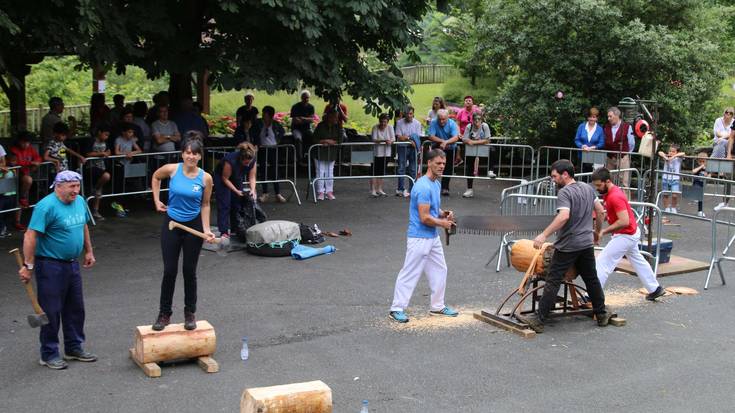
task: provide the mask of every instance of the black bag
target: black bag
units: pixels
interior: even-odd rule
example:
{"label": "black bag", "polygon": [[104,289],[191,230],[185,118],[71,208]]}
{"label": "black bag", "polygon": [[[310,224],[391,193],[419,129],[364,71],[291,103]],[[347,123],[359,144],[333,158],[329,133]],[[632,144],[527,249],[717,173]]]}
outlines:
{"label": "black bag", "polygon": [[242,197],[240,207],[236,215],[236,234],[239,240],[243,242],[247,242],[246,232],[248,228],[259,223],[266,221],[267,217],[265,213],[255,201],[247,193],[246,196]]}
{"label": "black bag", "polygon": [[324,235],[314,226],[310,226],[302,223],[300,224],[301,244],[319,244],[325,241]]}

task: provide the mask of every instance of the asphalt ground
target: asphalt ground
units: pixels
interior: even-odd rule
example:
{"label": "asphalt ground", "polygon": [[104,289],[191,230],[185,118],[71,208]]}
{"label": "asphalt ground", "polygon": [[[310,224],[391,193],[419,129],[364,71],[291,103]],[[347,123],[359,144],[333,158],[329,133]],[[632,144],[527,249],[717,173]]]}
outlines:
{"label": "asphalt ground", "polygon": [[[666,297],[652,304],[635,292],[641,285],[635,277],[614,274],[607,283],[608,304],[628,322],[627,326],[600,328],[585,317],[557,321],[534,339],[527,340],[470,318],[471,311],[494,307],[520,281],[521,273],[505,267],[499,274],[484,265],[499,241],[496,237],[456,236],[445,250],[449,271],[446,302],[464,311],[460,319],[428,319],[429,292],[426,280],[419,283],[408,311],[413,320],[407,325],[395,325],[387,317],[395,280],[404,260],[408,201],[399,198],[369,199],[367,181],[336,182],[337,201],[265,206],[270,218],[317,224],[324,230],[351,229],[354,236],[326,240],[339,249],[335,254],[298,262],[289,258],[263,258],[236,251],[223,258],[204,250],[199,263],[198,318],[207,320],[216,328],[218,374],[205,374],[194,362],[163,366],[161,378],[148,379],[128,357],[136,326],[153,323],[157,313],[162,267],[159,242],[162,219],[145,200],[119,199],[132,213],[125,219],[110,217],[91,230],[98,265],[83,272],[86,308],[87,349],[100,355],[97,363],[72,362],[66,371],[52,371],[38,365],[38,331],[29,327],[24,319],[32,310],[16,275],[14,258],[0,254],[4,274],[0,281],[0,412],[183,412],[238,411],[241,392],[247,388],[321,379],[333,389],[334,412],[358,412],[363,399],[370,400],[370,412],[609,411],[726,411],[732,409],[735,362],[734,287],[721,285],[716,277],[708,291],[702,291],[705,272],[662,278],[661,284],[694,287],[700,295]],[[710,224],[676,217],[681,226],[667,226],[663,233],[675,241],[674,253],[708,262],[711,253]],[[443,207],[466,215],[495,214],[503,183],[476,183],[476,198],[468,200],[459,197],[465,184],[454,180],[452,197],[443,199]],[[183,322],[183,291],[180,277],[174,301],[174,322]],[[239,357],[242,336],[248,336],[251,356],[245,363]],[[18,235],[0,241],[6,251],[21,244]],[[731,277],[732,263],[725,263],[726,276]]]}

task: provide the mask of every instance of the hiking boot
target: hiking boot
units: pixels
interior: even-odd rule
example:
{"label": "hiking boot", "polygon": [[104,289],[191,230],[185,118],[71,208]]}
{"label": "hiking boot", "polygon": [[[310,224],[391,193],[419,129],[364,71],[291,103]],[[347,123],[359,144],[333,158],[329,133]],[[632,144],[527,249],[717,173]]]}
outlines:
{"label": "hiking boot", "polygon": [[161,312],[158,316],[155,322],[151,328],[155,331],[162,331],[166,326],[170,324],[170,320],[171,316],[170,314],[165,314]]}
{"label": "hiking boot", "polygon": [[194,313],[189,311],[185,311],[185,317],[184,328],[187,330],[193,330],[197,328],[196,318]]}
{"label": "hiking boot", "polygon": [[432,316],[440,316],[453,317],[457,317],[459,314],[459,312],[449,307],[446,306],[440,310],[432,310],[428,313]]}
{"label": "hiking boot", "polygon": [[614,315],[614,314],[607,312],[599,314],[596,314],[595,317],[597,321],[597,325],[600,327],[606,327],[609,323],[610,317],[611,319]]}
{"label": "hiking boot", "polygon": [[529,328],[537,333],[544,333],[544,324],[538,316],[537,314],[532,314],[525,316],[517,314],[516,313],[515,318],[522,323],[526,324]]}
{"label": "hiking boot", "polygon": [[391,319],[399,323],[406,323],[410,320],[409,319],[407,315],[404,311],[390,311],[389,316]]}
{"label": "hiking boot", "polygon": [[646,295],[646,300],[650,301],[654,301],[658,298],[664,296],[666,291],[663,287],[659,286],[658,286],[656,290]]}
{"label": "hiking boot", "polygon": [[94,354],[89,352],[82,349],[78,349],[70,352],[66,352],[64,356],[64,360],[74,360],[84,362],[93,362],[97,361],[97,356]]}
{"label": "hiking boot", "polygon": [[51,369],[58,370],[67,369],[68,365],[62,358],[58,357],[55,358],[47,361],[41,360],[38,361],[41,366],[45,366]]}

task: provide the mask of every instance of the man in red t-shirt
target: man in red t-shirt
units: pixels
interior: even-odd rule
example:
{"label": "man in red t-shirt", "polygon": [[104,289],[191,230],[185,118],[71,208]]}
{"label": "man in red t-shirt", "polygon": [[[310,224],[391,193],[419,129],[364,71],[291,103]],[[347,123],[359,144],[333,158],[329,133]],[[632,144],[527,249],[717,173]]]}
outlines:
{"label": "man in red t-shirt", "polygon": [[646,299],[652,301],[664,295],[665,291],[659,284],[651,267],[639,251],[640,231],[637,226],[636,219],[628,200],[623,191],[611,182],[610,171],[605,168],[599,168],[592,173],[592,182],[598,192],[602,194],[605,205],[608,227],[601,230],[595,234],[595,242],[598,246],[603,236],[608,233],[612,234],[612,238],[597,257],[596,262],[597,275],[603,288],[609,275],[613,272],[619,261],[625,256],[631,264],[640,280],[648,292]]}

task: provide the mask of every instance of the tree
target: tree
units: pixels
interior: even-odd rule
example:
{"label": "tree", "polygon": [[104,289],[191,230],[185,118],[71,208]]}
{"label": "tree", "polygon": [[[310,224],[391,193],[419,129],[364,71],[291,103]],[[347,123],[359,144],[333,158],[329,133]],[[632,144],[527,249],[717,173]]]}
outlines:
{"label": "tree", "polygon": [[[484,15],[479,26],[479,38],[486,39],[480,50],[487,69],[498,71],[502,84],[497,100],[491,107],[494,114],[503,118],[504,129],[517,135],[548,143],[568,145],[581,118],[582,109],[594,104],[604,108],[627,96],[657,100],[661,106],[659,135],[666,139],[684,143],[690,141],[704,124],[712,122],[701,109],[718,91],[724,74],[721,63],[727,26],[713,23],[711,2],[691,0],[520,0],[513,2],[487,0]],[[552,97],[558,89],[565,92],[565,99],[559,103]]]}

